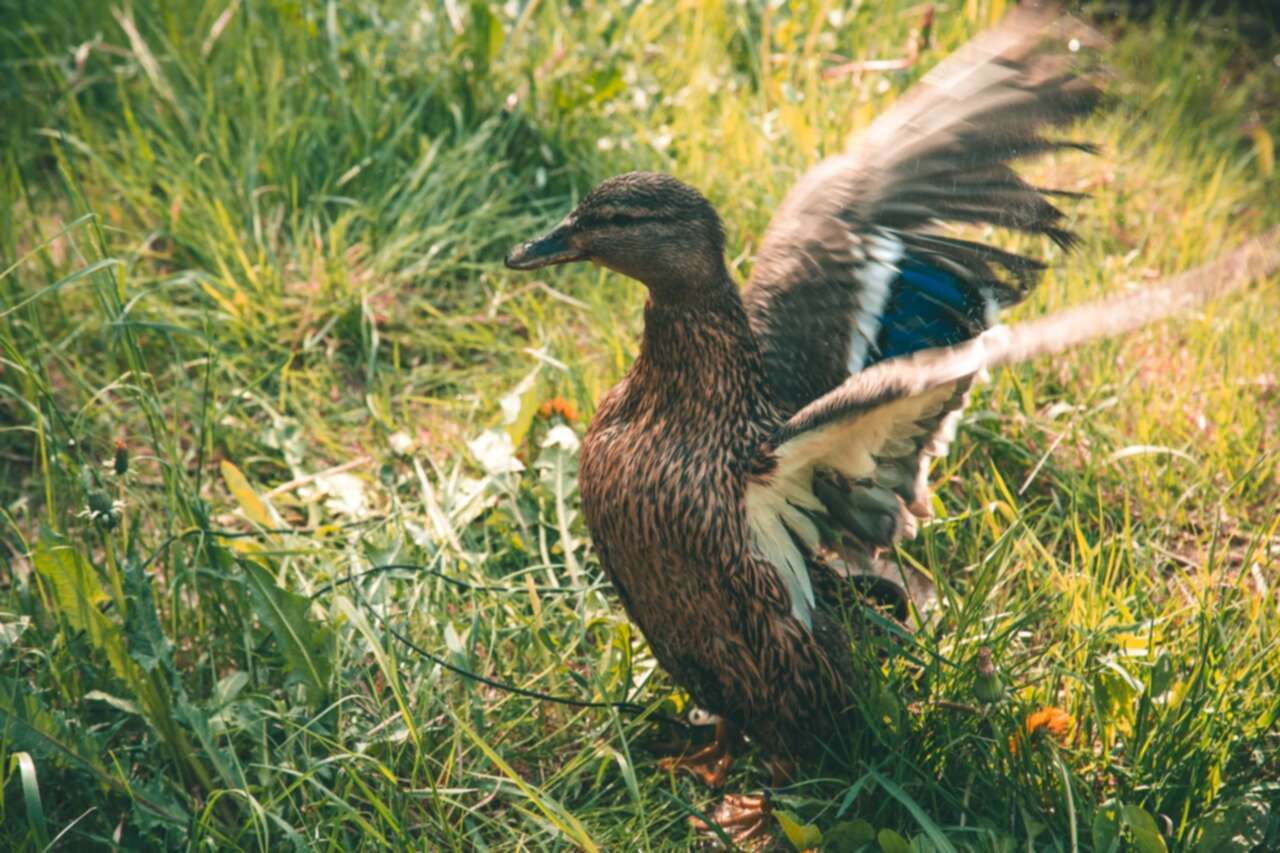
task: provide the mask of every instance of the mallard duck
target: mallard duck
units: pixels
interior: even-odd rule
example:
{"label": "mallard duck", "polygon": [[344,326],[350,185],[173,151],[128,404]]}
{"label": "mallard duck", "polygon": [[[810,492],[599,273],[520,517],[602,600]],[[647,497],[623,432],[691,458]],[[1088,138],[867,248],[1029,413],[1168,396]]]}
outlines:
{"label": "mallard duck", "polygon": [[[585,518],[604,570],[659,662],[696,703],[719,717],[716,743],[684,762],[712,784],[721,783],[741,733],[751,737],[780,782],[841,725],[853,694],[849,637],[833,607],[848,576],[866,570],[929,513],[929,460],[945,452],[975,376],[985,368],[1133,328],[1280,261],[1274,248],[1253,242],[1218,265],[1152,291],[1012,328],[996,325],[1000,310],[1023,299],[1045,265],[1041,261],[940,232],[939,222],[983,223],[1046,237],[1065,249],[1075,243],[1051,197],[1061,194],[1031,186],[1009,167],[1009,160],[1084,145],[1043,135],[1088,113],[1100,99],[1094,81],[1071,72],[1061,54],[1040,51],[1047,34],[1061,33],[1051,15],[1023,9],[943,62],[841,153],[818,164],[791,191],[768,228],[746,289],[741,291],[725,265],[722,221],[703,194],[665,173],[633,172],[604,180],[550,233],[514,248],[505,263],[518,271],[587,260],[644,283],[648,291],[641,351],[627,374],[601,401],[583,443],[579,479]],[[762,797],[727,798],[715,818],[741,836],[761,829]]]}

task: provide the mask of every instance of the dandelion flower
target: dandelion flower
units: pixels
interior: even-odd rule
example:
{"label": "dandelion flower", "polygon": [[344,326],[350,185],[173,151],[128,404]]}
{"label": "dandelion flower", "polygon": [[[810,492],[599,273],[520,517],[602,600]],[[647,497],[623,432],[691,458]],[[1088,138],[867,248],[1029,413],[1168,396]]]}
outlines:
{"label": "dandelion flower", "polygon": [[571,423],[577,421],[578,415],[574,406],[562,397],[557,396],[547,400],[539,407],[539,414],[544,418],[549,419],[553,416],[558,416],[566,422]]}
{"label": "dandelion flower", "polygon": [[[1060,745],[1066,746],[1075,729],[1075,720],[1067,711],[1054,706],[1047,706],[1028,715],[1024,725],[1026,740],[1032,741],[1041,736],[1050,737]],[[1009,746],[1012,753],[1017,754],[1019,737],[1016,735],[1009,738]]]}

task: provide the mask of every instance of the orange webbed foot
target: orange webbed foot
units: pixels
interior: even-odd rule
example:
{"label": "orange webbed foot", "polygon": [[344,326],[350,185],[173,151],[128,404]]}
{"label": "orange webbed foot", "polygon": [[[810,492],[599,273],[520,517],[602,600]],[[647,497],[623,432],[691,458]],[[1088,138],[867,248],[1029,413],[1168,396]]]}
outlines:
{"label": "orange webbed foot", "polygon": [[[769,817],[771,808],[767,795],[739,795],[731,794],[725,796],[710,815],[711,821],[732,840],[735,846],[750,849],[758,848],[768,841],[769,833]],[[705,835],[718,835],[710,824],[700,818],[691,818],[690,823],[695,830]]]}

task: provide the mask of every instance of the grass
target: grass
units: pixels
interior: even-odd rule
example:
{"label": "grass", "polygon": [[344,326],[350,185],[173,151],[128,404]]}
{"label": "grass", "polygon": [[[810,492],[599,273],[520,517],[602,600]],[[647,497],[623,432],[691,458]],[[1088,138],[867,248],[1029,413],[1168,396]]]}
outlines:
{"label": "grass", "polygon": [[[641,288],[590,269],[555,270],[533,283],[500,267],[503,250],[553,221],[596,180],[629,167],[665,168],[703,188],[726,215],[734,268],[744,276],[769,215],[801,170],[886,106],[923,70],[1003,12],[999,0],[940,6],[931,44],[908,70],[823,79],[838,59],[901,56],[921,12],[907,4],[514,3],[300,2],[2,0],[0,102],[0,844],[3,848],[682,849],[694,843],[685,816],[711,807],[715,795],[657,768],[654,745],[686,700],[654,663],[604,584],[576,507],[574,449],[556,423],[580,433],[598,396],[623,374],[636,349]],[[933,630],[876,641],[849,768],[778,793],[793,838],[832,849],[1273,849],[1280,845],[1280,399],[1280,291],[1272,280],[1184,320],[996,375],[977,394],[951,456],[935,465],[937,519],[898,555],[937,571],[946,604]],[[1077,133],[1102,144],[1101,156],[1057,155],[1028,167],[1038,181],[1092,195],[1069,210],[1084,243],[1071,257],[1036,244],[1056,265],[1018,317],[1028,317],[1191,266],[1280,221],[1272,139],[1279,138],[1277,33],[1242,17],[1185,10],[1108,25],[1111,104]],[[548,704],[461,678],[397,640],[393,629],[446,663],[560,697],[637,702],[645,714]],[[1070,735],[1025,737],[1027,716],[1052,705],[1074,717]],[[989,705],[975,698],[978,650],[989,648],[1005,688]],[[523,471],[481,468],[474,451],[504,447],[507,436]],[[735,769],[731,790],[760,785],[758,761]],[[556,396],[582,415],[539,413]]]}

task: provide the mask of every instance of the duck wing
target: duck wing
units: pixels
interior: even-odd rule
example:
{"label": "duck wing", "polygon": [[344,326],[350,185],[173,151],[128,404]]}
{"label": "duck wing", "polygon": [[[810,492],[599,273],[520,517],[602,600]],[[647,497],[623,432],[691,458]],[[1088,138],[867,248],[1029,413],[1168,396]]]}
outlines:
{"label": "duck wing", "polygon": [[[1048,138],[1045,134],[1092,111],[1101,95],[1091,78],[1073,73],[1072,48],[1099,41],[1089,30],[1052,9],[1024,4],[935,67],[899,101],[853,140],[847,150],[816,165],[791,190],[768,228],[743,299],[764,360],[768,387],[785,416],[797,413],[873,365],[933,348],[955,347],[979,337],[996,322],[999,309],[1024,299],[1045,266],[1041,261],[938,231],[941,223],[993,225],[1047,237],[1066,249],[1074,242],[1051,198],[1068,194],[1031,186],[1010,167],[1010,161],[1065,148],[1090,148],[1079,143]],[[914,529],[915,518],[928,516],[929,502],[925,485],[930,458],[944,453],[968,396],[969,374],[888,412],[884,421],[866,420],[866,441],[880,459],[875,480],[823,473],[798,506],[825,513],[838,535],[826,539],[860,545],[840,552],[841,563],[860,573],[874,570],[874,552]],[[766,531],[784,551],[790,536],[780,522]],[[807,578],[794,566],[797,582]]]}
{"label": "duck wing", "polygon": [[[1209,264],[1124,296],[1075,308],[1013,327],[997,326],[957,345],[924,350],[880,362],[851,376],[838,387],[801,409],[780,427],[760,453],[745,495],[748,521],[757,551],[773,565],[791,595],[792,614],[808,624],[814,601],[805,559],[824,543],[819,524],[839,527],[865,542],[888,544],[913,528],[902,521],[927,492],[920,462],[922,456],[941,452],[946,421],[954,417],[955,405],[981,370],[1073,347],[1097,337],[1117,335],[1186,309],[1280,268],[1280,229],[1275,229]],[[823,479],[832,476],[860,487],[833,499],[824,492]]]}
{"label": "duck wing", "polygon": [[1021,301],[1044,267],[1041,261],[938,233],[936,226],[944,222],[989,224],[1046,236],[1065,248],[1075,239],[1061,224],[1062,214],[1048,199],[1059,193],[1030,186],[1011,169],[1008,161],[1063,148],[1089,148],[1078,143],[1046,139],[1042,133],[1089,113],[1100,97],[1095,84],[1071,72],[1067,38],[1089,35],[1082,26],[1057,17],[1057,12],[1023,5],[930,71],[915,87],[853,140],[848,149],[817,164],[790,191],[768,228],[744,298],[754,332],[762,348],[771,389],[786,412],[793,413],[871,363],[926,348],[956,344],[991,326],[998,308]]}

